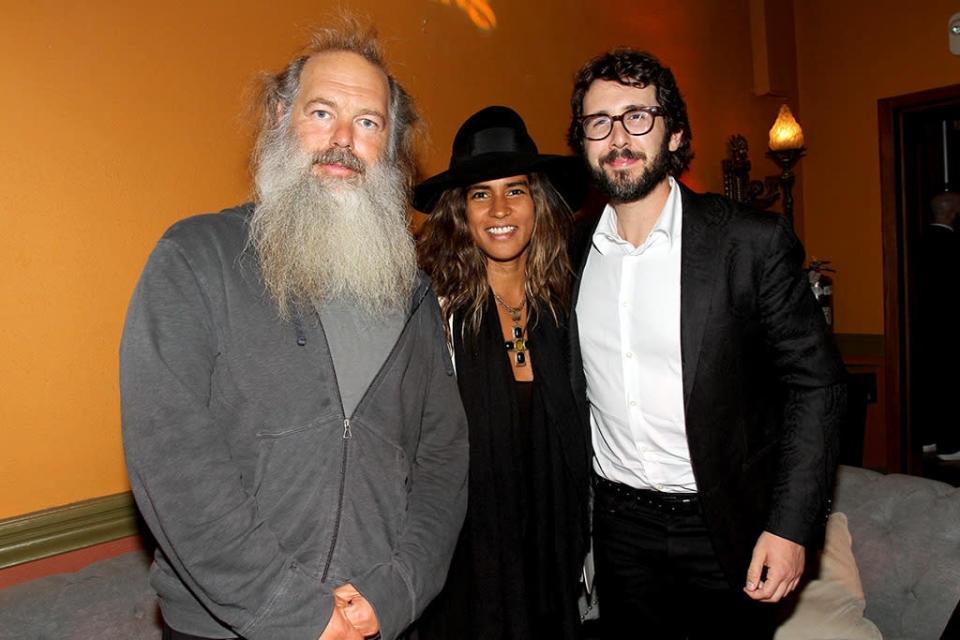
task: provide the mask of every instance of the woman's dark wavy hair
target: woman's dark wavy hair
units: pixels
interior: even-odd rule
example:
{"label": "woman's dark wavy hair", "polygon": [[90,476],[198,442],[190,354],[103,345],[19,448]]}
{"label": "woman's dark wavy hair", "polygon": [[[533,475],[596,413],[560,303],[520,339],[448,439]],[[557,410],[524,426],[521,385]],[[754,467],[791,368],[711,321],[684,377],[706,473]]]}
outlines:
{"label": "woman's dark wavy hair", "polygon": [[568,132],[568,145],[577,153],[583,155],[584,149],[580,119],[583,115],[583,99],[591,84],[597,80],[615,81],[621,84],[641,88],[652,84],[656,89],[657,102],[665,111],[664,119],[667,131],[671,134],[679,132],[683,134],[678,150],[670,152],[669,173],[676,178],[687,169],[692,158],[690,126],[685,103],[678,89],[673,75],[669,68],[665,67],[651,54],[627,48],[618,48],[595,58],[584,65],[576,75],[571,101],[572,118]]}
{"label": "woman's dark wavy hair", "polygon": [[[486,258],[473,240],[467,219],[466,204],[467,186],[444,190],[431,216],[424,222],[417,244],[418,257],[421,267],[432,279],[435,293],[439,299],[445,326],[449,328],[449,318],[460,308],[466,309],[461,338],[469,334],[474,340],[477,336],[490,289],[487,279]],[[572,214],[566,202],[547,179],[538,174],[530,174],[529,179],[534,208],[534,228],[527,255],[525,281],[525,294],[531,326],[535,324],[538,313],[549,312],[558,324],[569,305],[571,269],[567,246],[572,226]]]}

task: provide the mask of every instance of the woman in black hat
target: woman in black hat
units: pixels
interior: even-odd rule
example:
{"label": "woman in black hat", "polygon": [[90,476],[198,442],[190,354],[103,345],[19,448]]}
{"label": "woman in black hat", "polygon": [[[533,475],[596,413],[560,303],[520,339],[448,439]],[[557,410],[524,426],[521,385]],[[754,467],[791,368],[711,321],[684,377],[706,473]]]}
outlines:
{"label": "woman in black hat", "polygon": [[519,115],[505,107],[488,107],[470,117],[456,134],[449,170],[420,183],[414,190],[414,207],[429,214],[417,247],[422,267],[431,276],[449,332],[470,433],[470,465],[467,515],[444,590],[416,626],[421,640],[576,638],[579,634],[579,579],[586,546],[588,465],[587,428],[580,421],[570,387],[566,324],[568,315],[571,270],[566,245],[572,221],[571,208],[579,206],[585,189],[585,174],[577,158],[539,154]]}

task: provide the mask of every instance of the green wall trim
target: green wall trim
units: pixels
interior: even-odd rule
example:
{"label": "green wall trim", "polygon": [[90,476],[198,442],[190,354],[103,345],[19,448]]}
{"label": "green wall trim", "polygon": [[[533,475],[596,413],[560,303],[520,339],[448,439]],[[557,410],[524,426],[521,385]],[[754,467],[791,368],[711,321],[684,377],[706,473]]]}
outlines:
{"label": "green wall trim", "polygon": [[0,569],[21,564],[138,534],[139,530],[137,512],[131,492],[124,492],[0,520]]}
{"label": "green wall trim", "polygon": [[867,357],[884,358],[884,336],[881,334],[835,334],[836,342],[842,355],[846,357]]}

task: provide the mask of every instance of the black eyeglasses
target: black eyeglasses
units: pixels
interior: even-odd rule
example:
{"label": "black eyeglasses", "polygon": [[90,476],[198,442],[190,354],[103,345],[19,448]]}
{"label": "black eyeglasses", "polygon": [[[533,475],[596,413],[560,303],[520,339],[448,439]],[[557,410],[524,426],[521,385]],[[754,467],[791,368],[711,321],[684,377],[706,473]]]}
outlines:
{"label": "black eyeglasses", "polygon": [[581,117],[580,122],[584,137],[589,140],[597,141],[607,138],[611,133],[615,122],[620,121],[627,133],[635,136],[646,135],[653,127],[657,116],[663,117],[665,112],[662,106],[645,106],[629,110],[620,115],[612,116],[605,114],[593,114]]}

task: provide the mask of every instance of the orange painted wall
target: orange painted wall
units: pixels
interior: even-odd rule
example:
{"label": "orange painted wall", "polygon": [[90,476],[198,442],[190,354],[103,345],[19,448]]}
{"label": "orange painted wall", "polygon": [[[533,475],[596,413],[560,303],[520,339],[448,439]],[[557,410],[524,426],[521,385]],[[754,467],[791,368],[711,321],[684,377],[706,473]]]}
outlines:
{"label": "orange painted wall", "polygon": [[[127,490],[120,440],[116,352],[127,302],[146,257],[163,230],[176,219],[242,202],[249,190],[245,162],[249,141],[243,118],[244,94],[257,70],[278,68],[298,46],[308,25],[322,23],[326,10],[343,4],[372,17],[380,28],[394,70],[416,98],[433,135],[422,156],[427,174],[445,168],[453,132],[469,113],[488,104],[505,103],[521,111],[544,152],[563,152],[571,75],[585,59],[613,45],[627,44],[655,51],[672,66],[689,103],[697,157],[687,181],[697,189],[720,189],[720,163],[729,134],[742,132],[758,150],[781,100],[753,97],[748,0],[673,0],[582,2],[578,0],[489,0],[499,23],[493,32],[480,32],[460,9],[432,0],[357,0],[350,2],[223,0],[184,2],[34,0],[6,5],[0,25],[0,236],[2,317],[0,324],[0,518]],[[773,165],[755,152],[754,166],[768,173]]]}
{"label": "orange painted wall", "polygon": [[948,52],[947,19],[960,8],[953,0],[926,0],[909,4],[900,0],[794,0],[800,102],[800,120],[806,133],[808,155],[803,160],[806,245],[809,253],[830,259],[837,268],[835,302],[837,332],[883,334],[883,298],[879,156],[878,141],[877,100],[960,82],[960,57]]}

